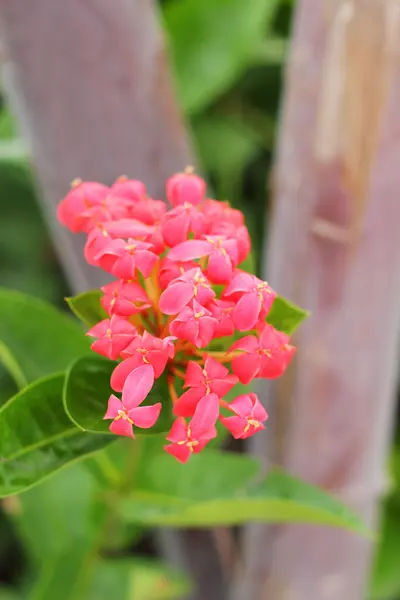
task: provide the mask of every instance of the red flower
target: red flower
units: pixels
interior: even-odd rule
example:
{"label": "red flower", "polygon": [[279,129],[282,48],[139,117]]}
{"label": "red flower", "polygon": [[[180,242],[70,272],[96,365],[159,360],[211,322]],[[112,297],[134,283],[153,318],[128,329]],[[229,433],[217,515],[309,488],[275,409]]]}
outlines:
{"label": "red flower", "polygon": [[155,265],[159,259],[157,255],[151,251],[152,245],[148,243],[129,238],[127,243],[122,239],[114,239],[95,256],[95,261],[105,270],[120,278],[128,280],[135,278],[136,268],[141,272],[144,277],[149,277]]}
{"label": "red flower", "polygon": [[236,416],[228,417],[220,417],[221,422],[232,434],[235,439],[244,439],[249,437],[261,429],[265,429],[263,423],[268,417],[267,413],[259,401],[256,394],[252,393],[239,396],[229,404],[230,409],[234,412]]}
{"label": "red flower", "polygon": [[172,247],[188,239],[189,233],[192,233],[197,237],[206,232],[207,226],[207,222],[203,213],[199,211],[196,207],[189,203],[185,203],[176,207],[167,213],[161,223],[161,229],[166,245]]}
{"label": "red flower", "polygon": [[195,262],[191,261],[186,262],[182,261],[178,262],[169,260],[168,258],[164,258],[161,263],[159,280],[161,288],[163,291],[167,286],[186,272],[194,268],[198,268],[198,266]]}
{"label": "red flower", "polygon": [[210,283],[199,268],[195,268],[186,272],[173,281],[161,295],[159,305],[161,311],[166,314],[172,315],[176,314],[184,308],[190,301],[194,299],[203,306],[212,300],[216,295]]}
{"label": "red flower", "polygon": [[162,406],[160,402],[150,406],[139,406],[145,399],[149,393],[154,383],[154,375],[153,368],[149,365],[145,365],[138,368],[129,375],[125,383],[122,393],[122,401],[118,399],[115,395],[111,395],[108,402],[108,409],[103,419],[113,419],[109,430],[116,434],[123,436],[134,437],[132,425],[142,428],[151,428],[158,419]]}
{"label": "red flower", "polygon": [[197,453],[201,451],[207,443],[217,435],[215,426],[219,413],[219,399],[215,394],[211,394],[202,398],[198,404],[194,415],[188,426],[183,418],[180,418],[175,421],[167,438],[172,444],[165,446],[165,450],[183,463],[187,462],[192,453]]}
{"label": "red flower", "polygon": [[210,394],[216,394],[220,399],[231,390],[238,382],[238,378],[234,375],[229,374],[229,370],[211,357],[207,357],[203,368],[197,363],[190,361],[187,368],[184,388],[189,388],[178,400],[174,405],[174,414],[184,417],[188,417],[193,416],[197,405],[201,398]]}
{"label": "red flower", "polygon": [[168,360],[174,357],[174,353],[173,338],[169,337],[162,339],[153,336],[144,330],[143,336],[137,335],[130,344],[125,347],[121,354],[124,359],[115,369],[111,378],[111,387],[117,391],[121,391],[129,374],[139,366],[145,364],[149,364],[153,367],[155,378],[159,378],[164,371]]}
{"label": "red flower", "polygon": [[188,240],[172,248],[169,254],[169,259],[173,261],[182,261],[208,257],[208,263],[207,274],[214,283],[227,283],[232,279],[233,269],[238,264],[238,247],[235,239],[229,239],[224,236],[204,236],[204,239],[198,240]]}
{"label": "red flower", "polygon": [[216,338],[231,336],[234,334],[235,328],[232,317],[232,313],[235,305],[236,304],[232,301],[213,299],[206,307],[217,321],[217,327],[213,337]]}
{"label": "red flower", "polygon": [[110,188],[99,183],[95,182],[83,182],[79,180],[75,180],[71,185],[71,189],[58,206],[57,211],[57,217],[61,223],[75,233],[83,231],[88,232],[92,215],[88,214],[88,210],[94,207],[99,207],[110,192]]}
{"label": "red flower", "polygon": [[205,181],[198,176],[190,172],[176,174],[169,178],[166,185],[166,193],[168,201],[174,206],[181,205],[187,203],[193,205],[198,205],[203,200],[206,187]]}
{"label": "red flower", "polygon": [[233,278],[231,282],[227,287],[223,294],[224,298],[229,298],[235,301],[236,305],[233,310],[232,317],[236,328],[240,331],[247,331],[254,328],[259,320],[267,315],[277,294],[270,287],[267,282],[262,281],[255,276],[244,272],[239,271]]}
{"label": "red flower", "polygon": [[185,306],[182,310],[172,322],[169,327],[170,333],[178,338],[192,342],[197,348],[201,348],[207,346],[213,338],[215,330],[217,326],[217,321],[212,317],[211,312],[194,300],[193,307]]}
{"label": "red flower", "polygon": [[116,315],[112,315],[111,319],[106,319],[98,323],[88,331],[86,335],[98,338],[91,346],[94,351],[107,357],[112,360],[116,360],[120,355],[122,350],[124,350],[137,335],[137,329],[132,324]]}
{"label": "red flower", "polygon": [[131,200],[137,202],[146,197],[146,190],[145,186],[141,181],[135,180],[129,180],[127,177],[121,176],[114,183],[111,188],[112,193],[116,196],[120,196]]}
{"label": "red flower", "polygon": [[233,344],[229,352],[233,352],[242,349],[244,353],[232,359],[232,368],[234,372],[239,378],[242,383],[247,384],[254,378],[264,378],[273,379],[281,376],[286,369],[296,349],[289,344],[289,336],[283,333],[278,331],[272,326],[267,324],[258,338],[251,335],[242,338]]}
{"label": "red flower", "polygon": [[105,293],[101,300],[102,305],[108,314],[117,314],[121,316],[128,317],[150,307],[151,303],[146,293],[138,283],[134,282],[125,282],[122,280],[115,281],[100,288]]}

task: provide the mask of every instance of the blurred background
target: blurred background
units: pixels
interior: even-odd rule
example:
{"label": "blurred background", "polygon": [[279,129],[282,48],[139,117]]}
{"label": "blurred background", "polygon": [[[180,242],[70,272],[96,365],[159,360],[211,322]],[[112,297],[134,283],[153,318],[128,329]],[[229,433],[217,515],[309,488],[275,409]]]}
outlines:
{"label": "blurred background", "polygon": [[[283,92],[283,82],[296,4],[295,0],[161,0],[155,8],[165,38],[172,70],[173,87],[184,117],[197,165],[208,181],[215,196],[223,200],[228,199],[245,213],[252,238],[258,273],[265,273],[266,260],[262,249],[267,247],[270,201],[274,193],[272,161],[280,126],[280,109]],[[74,287],[71,276],[61,264],[56,248],[61,249],[49,215],[48,175],[43,171],[41,151],[50,147],[35,125],[25,123],[18,97],[21,93],[26,103],[35,98],[34,90],[21,83],[27,63],[27,54],[19,51],[18,40],[31,22],[23,13],[32,10],[28,2],[13,1],[21,8],[10,9],[10,3],[1,0],[0,16],[5,44],[1,43],[4,84],[0,92],[0,286],[13,288],[47,300],[60,307],[64,307],[64,298]],[[32,527],[40,518],[40,507],[46,506],[50,525],[54,488],[46,483],[28,496],[26,517],[21,520],[18,500],[2,501],[0,515],[0,600],[20,598],[19,584],[29,578],[38,553],[52,553],[51,544],[46,546],[45,531]],[[376,545],[374,566],[370,571],[365,598],[369,600],[400,600],[400,454],[394,442],[388,462],[390,489],[381,502],[383,516]],[[135,532],[131,532],[131,548],[142,556],[154,556],[158,551],[151,537],[141,535],[135,543]],[[178,581],[176,589],[125,597],[135,600],[152,600],[182,597],[186,592]],[[75,482],[58,476],[57,485],[67,503],[68,495],[74,496]],[[337,594],[334,590],[330,595],[309,595],[310,600],[328,599],[357,600],[362,596]],[[0,402],[9,396],[14,384],[2,370]],[[140,23],[151,5],[130,0],[135,6],[135,19]],[[50,31],[58,2],[54,1],[46,26],[52,41],[60,32]],[[361,34],[361,47],[376,37],[368,18],[362,26],[368,33],[365,41]],[[330,52],[334,56],[345,18],[340,17]],[[23,64],[14,81],[7,64],[15,59]],[[89,4],[96,14],[96,2],[82,2],[82,20],[88,19]],[[344,3],[319,1],[329,14]],[[66,190],[73,176],[89,177],[91,173],[75,172],[61,184]],[[38,585],[32,598],[61,598],[55,590],[53,596],[43,595]],[[112,590],[106,595],[96,589],[90,599],[114,598]],[[138,567],[145,591],[149,572]],[[46,76],[38,85],[44,95],[43,87],[54,87]],[[96,122],[96,129],[108,131],[108,123]],[[44,23],[47,11],[42,6],[38,11]],[[328,33],[326,23],[317,34],[323,37]],[[269,600],[280,600],[284,596],[269,594]],[[125,172],[129,176],[141,178],[140,172]],[[259,592],[254,600],[264,600],[267,596]],[[59,522],[55,520],[53,534],[57,536]],[[68,599],[82,598],[75,590]],[[313,2],[304,2],[305,8],[313,10]],[[318,10],[309,14],[310,21],[317,17]],[[76,514],[70,511],[66,517],[74,521]],[[314,35],[316,25],[310,24],[310,35]],[[97,147],[94,143],[92,153],[96,156]],[[90,26],[86,44],[90,45]],[[313,61],[317,57],[309,56],[305,60]],[[386,4],[378,1],[367,4]],[[55,99],[54,89],[49,92]]]}

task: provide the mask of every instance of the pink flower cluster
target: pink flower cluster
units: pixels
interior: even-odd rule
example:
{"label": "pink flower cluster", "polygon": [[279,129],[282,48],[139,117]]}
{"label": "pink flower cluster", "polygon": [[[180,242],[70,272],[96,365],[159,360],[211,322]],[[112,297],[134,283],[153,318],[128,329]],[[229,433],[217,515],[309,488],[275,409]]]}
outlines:
{"label": "pink flower cluster", "polygon": [[[239,382],[247,384],[255,378],[276,378],[283,374],[295,351],[287,336],[266,323],[266,317],[277,295],[267,283],[239,269],[252,247],[242,213],[228,204],[207,198],[205,182],[189,169],[171,177],[166,183],[166,193],[171,209],[163,201],[150,199],[142,182],[121,177],[110,188],[96,182],[75,181],[58,208],[58,219],[74,233],[84,232],[87,236],[84,254],[88,263],[101,268],[116,278],[102,288],[102,305],[109,316],[87,332],[96,340],[91,344],[94,351],[113,360],[119,360],[111,377],[111,388],[123,396],[111,395],[104,419],[111,419],[110,431],[118,435],[134,437],[133,427],[150,428],[157,422],[162,406],[160,402],[149,406],[142,406],[156,379],[165,373],[175,420],[167,437],[166,451],[184,463],[217,435],[215,426],[218,419],[237,438],[245,439],[263,428],[267,415],[255,393],[245,393],[228,402],[223,398]],[[246,332],[224,352],[215,350],[215,339],[232,337],[236,332]],[[183,380],[183,393],[179,396],[176,389],[178,378]]]}

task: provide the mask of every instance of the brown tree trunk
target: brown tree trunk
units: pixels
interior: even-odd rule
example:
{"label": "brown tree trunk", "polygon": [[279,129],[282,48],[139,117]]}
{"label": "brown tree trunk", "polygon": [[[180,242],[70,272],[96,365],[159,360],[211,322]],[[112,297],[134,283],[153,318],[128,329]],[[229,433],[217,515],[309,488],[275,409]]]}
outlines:
{"label": "brown tree trunk", "polygon": [[[72,236],[55,221],[55,207],[68,189],[69,183],[76,177],[111,183],[121,174],[144,180],[151,195],[162,197],[166,178],[193,161],[187,132],[174,96],[162,32],[157,21],[155,3],[151,0],[34,0],[0,0],[0,18],[4,51],[3,73],[6,86],[24,138],[28,141],[40,186],[43,191],[43,204],[60,258],[71,287],[76,292],[99,286],[104,280],[101,272],[86,265],[82,258],[83,238]],[[207,531],[185,531],[180,534],[168,531],[158,540],[166,556],[190,572],[196,581],[192,600],[225,600],[225,588],[212,534]]]}
{"label": "brown tree trunk", "polygon": [[[312,316],[299,330],[295,340],[298,350],[293,368],[282,380],[261,390],[271,409],[271,425],[262,436],[255,436],[255,452],[282,464],[286,469],[335,494],[358,511],[372,527],[376,522],[378,502],[384,487],[384,464],[390,438],[397,382],[400,315],[400,111],[400,6],[397,0],[299,0],[293,44],[288,70],[281,133],[276,165],[274,214],[271,223],[266,271],[270,283],[285,296],[312,311]],[[290,525],[270,528],[252,526],[246,533],[246,560],[242,581],[233,597],[250,600],[361,600],[364,596],[371,556],[371,542],[346,532],[317,527]]]}

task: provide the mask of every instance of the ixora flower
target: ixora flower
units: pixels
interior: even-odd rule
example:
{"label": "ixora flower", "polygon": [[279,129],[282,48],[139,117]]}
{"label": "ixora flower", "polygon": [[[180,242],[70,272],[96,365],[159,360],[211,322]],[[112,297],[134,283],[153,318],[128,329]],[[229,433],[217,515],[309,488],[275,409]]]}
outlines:
{"label": "ixora flower", "polygon": [[[237,439],[245,439],[263,428],[268,415],[256,395],[249,390],[241,395],[234,394],[237,383],[248,385],[254,378],[276,378],[284,373],[295,351],[288,336],[267,323],[268,315],[277,295],[268,283],[244,271],[242,267],[251,250],[251,240],[242,213],[227,203],[207,198],[205,181],[191,170],[173,176],[166,182],[166,193],[171,209],[163,202],[149,197],[142,182],[122,177],[109,187],[96,182],[75,181],[58,208],[58,219],[73,232],[87,234],[84,256],[88,263],[116,278],[101,288],[101,303],[108,316],[90,329],[87,334],[94,339],[91,349],[117,363],[111,377],[111,387],[119,396],[111,394],[104,419],[111,421],[109,430],[116,435],[134,437],[135,428],[152,428],[158,420],[163,402],[171,402],[174,420],[166,438],[165,450],[181,462],[186,462],[192,454],[200,452],[217,434],[216,425],[218,421]],[[164,381],[165,395],[154,405],[143,405],[156,380]]]}

